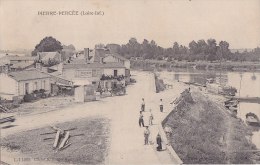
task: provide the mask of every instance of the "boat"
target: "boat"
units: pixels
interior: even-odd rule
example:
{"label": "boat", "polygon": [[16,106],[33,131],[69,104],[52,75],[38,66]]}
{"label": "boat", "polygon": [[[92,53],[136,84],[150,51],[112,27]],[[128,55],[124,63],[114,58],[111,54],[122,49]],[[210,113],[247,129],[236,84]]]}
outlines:
{"label": "boat", "polygon": [[224,102],[225,107],[229,108],[232,107],[236,108],[239,103],[239,101],[237,100],[231,99]]}
{"label": "boat", "polygon": [[250,112],[246,114],[246,121],[248,125],[255,126],[260,126],[260,121],[258,117],[256,116],[258,115],[253,114],[255,113]]}

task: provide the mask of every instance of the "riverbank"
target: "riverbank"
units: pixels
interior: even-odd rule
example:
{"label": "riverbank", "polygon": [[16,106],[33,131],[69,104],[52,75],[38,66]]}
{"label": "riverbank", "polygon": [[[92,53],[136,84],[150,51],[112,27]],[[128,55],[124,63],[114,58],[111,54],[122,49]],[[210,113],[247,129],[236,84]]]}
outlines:
{"label": "riverbank", "polygon": [[214,163],[222,164],[229,163],[236,164],[241,163],[245,164],[252,163],[259,163],[254,160],[255,155],[251,152],[247,152],[257,149],[248,138],[253,132],[239,119],[232,117],[223,106],[216,102],[213,97],[204,94],[192,87],[192,97],[195,102],[184,101],[183,105],[179,110],[175,109],[167,121],[166,124],[170,126],[173,131],[173,135],[170,140],[173,147],[184,163],[191,164],[202,164]]}
{"label": "riverbank", "polygon": [[182,61],[172,61],[170,62],[162,60],[131,60],[131,68],[139,70],[140,69],[145,71],[162,70],[172,71],[176,71],[184,69],[195,70],[213,70],[234,71],[238,71],[245,72],[249,71],[260,72],[260,63],[258,62],[247,62],[249,61],[243,62],[225,61],[220,64],[220,62],[199,61],[194,62]]}

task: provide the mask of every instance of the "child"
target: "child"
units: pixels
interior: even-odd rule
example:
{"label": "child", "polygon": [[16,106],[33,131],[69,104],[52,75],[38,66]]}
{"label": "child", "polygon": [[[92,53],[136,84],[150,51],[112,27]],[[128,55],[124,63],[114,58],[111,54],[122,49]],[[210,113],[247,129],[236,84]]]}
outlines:
{"label": "child", "polygon": [[153,118],[152,109],[150,109],[149,124],[149,125],[153,125]]}

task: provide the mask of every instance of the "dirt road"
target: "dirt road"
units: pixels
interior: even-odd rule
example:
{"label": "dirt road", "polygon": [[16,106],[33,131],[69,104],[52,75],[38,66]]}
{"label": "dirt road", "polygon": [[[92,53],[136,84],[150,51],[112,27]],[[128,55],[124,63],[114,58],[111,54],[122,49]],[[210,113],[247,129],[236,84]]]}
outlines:
{"label": "dirt road", "polygon": [[165,109],[170,110],[169,102],[171,102],[179,93],[184,88],[175,88],[159,94],[155,94],[154,79],[153,74],[146,72],[133,72],[132,74],[137,81],[137,83],[127,87],[127,95],[106,98],[99,101],[83,103],[71,106],[60,110],[28,116],[18,117],[14,124],[18,126],[7,129],[1,131],[1,136],[3,137],[21,131],[39,128],[48,125],[54,125],[59,122],[72,121],[76,119],[92,116],[104,116],[111,119],[111,142],[108,157],[105,163],[108,164],[164,164],[176,163],[174,161],[167,151],[156,152],[155,145],[144,145],[144,138],[143,133],[144,129],[139,127],[138,120],[141,102],[141,98],[145,98],[146,105],[146,109],[152,108],[155,118],[155,125],[151,127],[152,135],[150,140],[155,141],[155,136],[158,131],[157,124],[166,113],[160,113],[158,108],[159,104],[159,98],[163,98],[165,105]]}

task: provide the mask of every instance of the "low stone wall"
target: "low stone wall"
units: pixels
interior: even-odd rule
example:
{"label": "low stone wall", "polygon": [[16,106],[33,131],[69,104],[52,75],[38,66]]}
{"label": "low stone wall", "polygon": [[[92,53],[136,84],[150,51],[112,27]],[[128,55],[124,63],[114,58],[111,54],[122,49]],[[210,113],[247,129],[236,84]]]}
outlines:
{"label": "low stone wall", "polygon": [[179,164],[183,164],[183,162],[179,157],[172,147],[171,144],[169,144],[166,134],[163,128],[163,127],[171,114],[175,111],[176,111],[182,108],[186,103],[185,103],[186,101],[191,102],[193,102],[191,95],[191,94],[188,89],[186,89],[181,93],[179,98],[176,99],[175,107],[171,110],[161,122],[159,125],[159,130],[162,140],[166,143],[166,147],[167,149],[173,157],[178,163]]}

